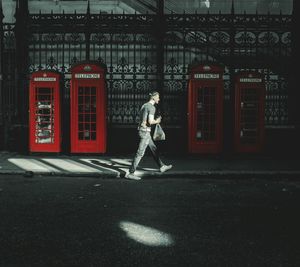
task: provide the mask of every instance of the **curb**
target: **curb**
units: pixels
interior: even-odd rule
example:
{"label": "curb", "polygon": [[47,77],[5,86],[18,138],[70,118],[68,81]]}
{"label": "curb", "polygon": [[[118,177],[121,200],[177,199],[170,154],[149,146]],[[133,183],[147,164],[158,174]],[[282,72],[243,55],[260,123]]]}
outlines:
{"label": "curb", "polygon": [[[300,171],[281,171],[283,170],[275,171],[233,171],[213,171],[206,170],[202,171],[173,171],[165,173],[153,172],[148,172],[144,173],[141,177],[142,179],[165,178],[171,178],[175,179],[182,178],[222,178],[241,179],[262,178],[281,178],[279,179],[288,178],[296,178],[300,179]],[[86,177],[106,179],[117,179],[124,178],[117,174],[112,172],[96,173],[97,172],[89,173],[82,173],[60,172],[36,172],[17,170],[0,170],[0,175],[21,175],[25,177],[41,176],[50,177]]]}

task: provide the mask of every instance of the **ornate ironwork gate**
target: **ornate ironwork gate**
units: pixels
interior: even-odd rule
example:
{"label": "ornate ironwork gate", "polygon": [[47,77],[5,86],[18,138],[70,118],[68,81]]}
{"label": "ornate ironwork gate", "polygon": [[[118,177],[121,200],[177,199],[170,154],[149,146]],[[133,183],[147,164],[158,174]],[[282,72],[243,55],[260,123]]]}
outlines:
{"label": "ornate ironwork gate", "polygon": [[[88,9],[86,14],[28,14],[26,10],[22,13],[19,9],[16,24],[3,24],[2,31],[4,47],[2,53],[3,63],[2,110],[2,120],[5,124],[5,146],[14,135],[9,134],[16,127],[26,128],[28,104],[26,100],[27,81],[30,73],[39,70],[56,70],[64,75],[64,92],[63,98],[66,104],[69,98],[70,70],[72,64],[84,60],[95,60],[105,64],[107,68],[108,110],[108,123],[110,127],[135,127],[138,110],[150,90],[158,90],[162,92],[162,110],[166,127],[182,128],[186,121],[186,95],[189,66],[201,62],[217,62],[225,66],[224,80],[225,84],[225,105],[229,114],[232,101],[233,74],[241,70],[256,70],[264,74],[267,87],[266,95],[265,122],[266,126],[281,126],[293,123],[289,119],[287,72],[291,55],[291,15],[251,15],[221,14],[177,14],[161,15],[90,14]],[[25,57],[22,66],[16,59],[16,54]],[[67,103],[64,108],[69,108]]]}

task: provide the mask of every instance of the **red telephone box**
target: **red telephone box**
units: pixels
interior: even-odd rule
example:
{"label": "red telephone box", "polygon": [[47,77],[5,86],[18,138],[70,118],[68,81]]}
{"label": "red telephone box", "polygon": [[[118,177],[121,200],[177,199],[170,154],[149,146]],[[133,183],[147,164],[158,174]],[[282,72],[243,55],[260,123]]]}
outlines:
{"label": "red telephone box", "polygon": [[224,88],[223,79],[223,69],[221,66],[205,64],[193,68],[191,71],[188,92],[188,151],[192,153],[217,153],[221,152],[223,143],[223,92]]}
{"label": "red telephone box", "polygon": [[49,71],[39,71],[32,74],[30,80],[29,105],[29,151],[34,152],[60,152],[61,148],[61,136],[60,113],[60,75],[57,73]]}
{"label": "red telephone box", "polygon": [[264,122],[265,90],[265,84],[262,74],[250,71],[248,72],[241,72],[236,75],[235,82],[235,121],[234,140],[235,152],[259,152],[262,148],[264,140]]}
{"label": "red telephone box", "polygon": [[71,84],[71,152],[76,153],[106,153],[106,107],[105,74],[104,69],[100,66],[94,63],[82,63],[72,67],[71,71],[72,75]]}

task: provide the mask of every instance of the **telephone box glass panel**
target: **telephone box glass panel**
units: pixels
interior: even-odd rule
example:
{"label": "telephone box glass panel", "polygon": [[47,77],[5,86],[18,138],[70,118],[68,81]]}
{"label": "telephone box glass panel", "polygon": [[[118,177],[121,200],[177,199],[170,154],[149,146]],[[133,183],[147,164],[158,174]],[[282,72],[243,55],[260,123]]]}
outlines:
{"label": "telephone box glass panel", "polygon": [[244,88],[241,92],[241,130],[240,135],[242,144],[255,144],[257,141],[258,136],[259,106],[259,93],[257,89],[249,88]]}
{"label": "telephone box glass panel", "polygon": [[216,136],[216,88],[210,87],[205,87],[203,88],[198,88],[197,109],[197,122],[196,139],[199,140],[208,141],[215,140]]}
{"label": "telephone box glass panel", "polygon": [[35,143],[42,144],[53,144],[55,140],[54,139],[54,110],[55,103],[54,102],[53,88],[37,87],[36,89],[35,96]]}
{"label": "telephone box glass panel", "polygon": [[96,104],[96,87],[92,87],[86,86],[88,87],[79,87],[78,90],[78,139],[81,140],[96,140],[97,133],[96,132],[97,127],[96,126],[97,121]]}

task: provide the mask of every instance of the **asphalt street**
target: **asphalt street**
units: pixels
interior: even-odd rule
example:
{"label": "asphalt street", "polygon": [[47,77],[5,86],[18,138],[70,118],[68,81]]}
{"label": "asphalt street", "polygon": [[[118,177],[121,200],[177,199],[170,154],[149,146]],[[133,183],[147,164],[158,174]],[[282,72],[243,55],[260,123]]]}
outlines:
{"label": "asphalt street", "polygon": [[81,177],[36,176],[30,177],[1,175],[0,180],[0,267],[65,266],[97,267],[128,266],[185,266],[224,266],[233,267],[258,266],[275,267],[300,266],[300,221],[299,217],[300,203],[300,181],[284,179],[231,179],[151,178],[138,181],[132,181],[119,178],[112,179]]}

